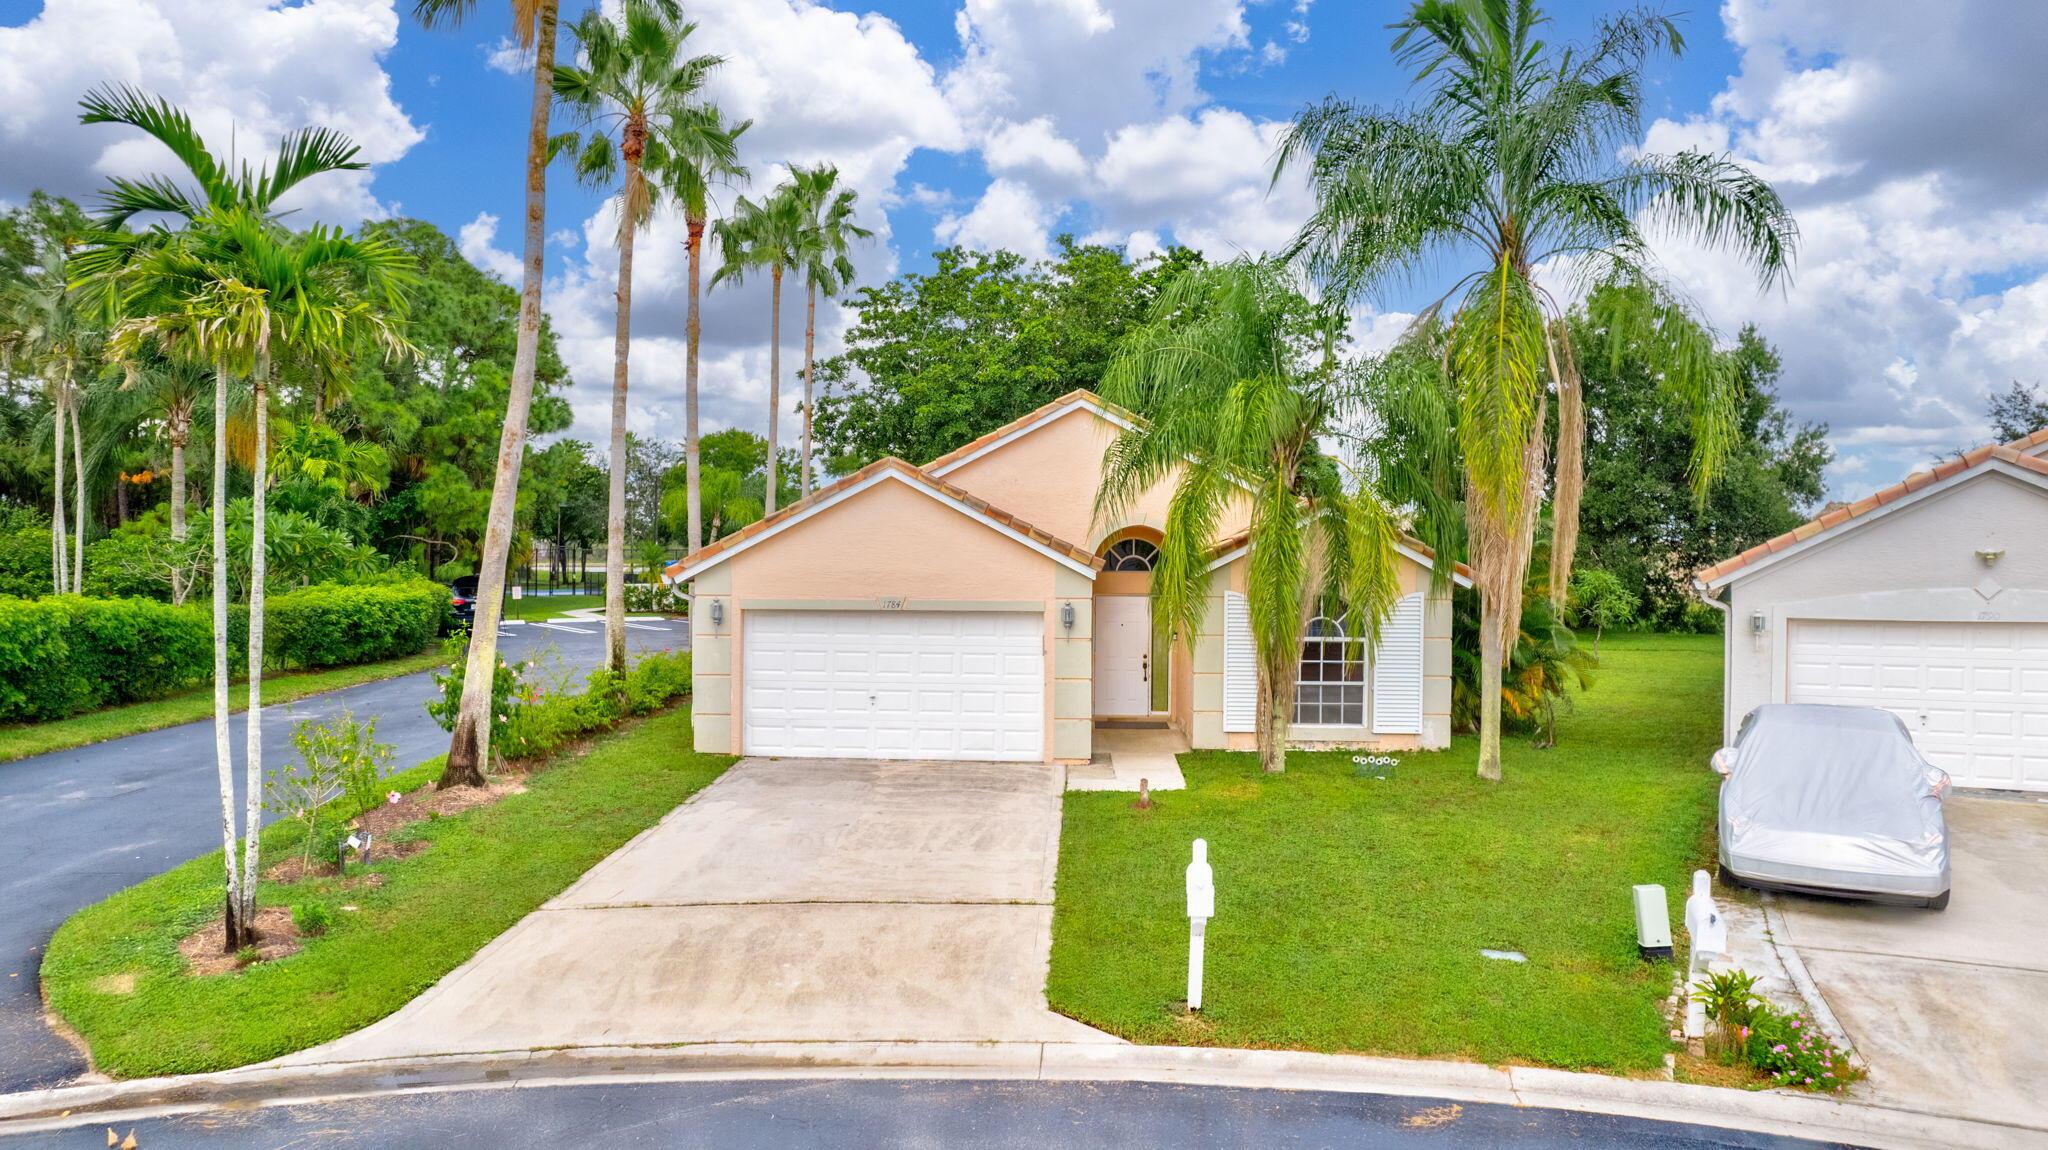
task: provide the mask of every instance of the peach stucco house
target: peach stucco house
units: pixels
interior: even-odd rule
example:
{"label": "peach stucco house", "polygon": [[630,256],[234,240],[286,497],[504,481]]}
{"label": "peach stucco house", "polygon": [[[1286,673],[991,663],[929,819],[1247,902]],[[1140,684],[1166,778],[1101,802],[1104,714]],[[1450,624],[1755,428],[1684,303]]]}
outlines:
{"label": "peach stucco house", "polygon": [[[1243,599],[1247,517],[1242,508],[1219,528],[1208,617],[1199,634],[1159,642],[1150,626],[1150,568],[1167,510],[1171,483],[1144,494],[1120,523],[1098,524],[1093,513],[1105,449],[1136,417],[1078,390],[921,467],[885,458],[671,565],[666,578],[690,586],[694,666],[694,728],[698,750],[759,755],[1084,762],[1093,755],[1097,722],[1163,724],[1197,748],[1251,748],[1256,678]],[[1451,615],[1448,600],[1429,595],[1431,554],[1413,541],[1402,548],[1403,599],[1385,624],[1377,651],[1319,619],[1304,647],[1296,743],[1393,749],[1439,748],[1449,744]]]}

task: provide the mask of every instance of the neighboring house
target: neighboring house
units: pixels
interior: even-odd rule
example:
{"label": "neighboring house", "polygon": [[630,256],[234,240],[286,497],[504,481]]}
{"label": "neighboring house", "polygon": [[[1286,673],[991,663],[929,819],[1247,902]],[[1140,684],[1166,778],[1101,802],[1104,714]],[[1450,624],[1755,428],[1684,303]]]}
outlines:
{"label": "neighboring house", "polygon": [[[921,467],[885,458],[669,566],[667,579],[692,585],[695,745],[702,751],[766,755],[1086,762],[1098,720],[1167,723],[1198,748],[1253,748],[1256,682],[1244,597],[1247,509],[1240,506],[1220,528],[1208,619],[1199,635],[1158,642],[1150,624],[1150,572],[1173,487],[1168,481],[1136,500],[1126,521],[1097,526],[1093,516],[1105,449],[1137,417],[1079,390]],[[1294,741],[1301,745],[1436,749],[1449,744],[1451,616],[1448,599],[1429,597],[1431,554],[1412,540],[1401,549],[1402,600],[1384,626],[1376,653],[1319,617],[1304,648]]]}
{"label": "neighboring house", "polygon": [[2013,443],[1979,448],[1696,573],[1695,591],[1727,610],[1724,731],[1731,740],[1743,716],[1765,701],[1882,706],[1903,718],[1923,754],[1962,786],[2048,791],[2048,429]]}

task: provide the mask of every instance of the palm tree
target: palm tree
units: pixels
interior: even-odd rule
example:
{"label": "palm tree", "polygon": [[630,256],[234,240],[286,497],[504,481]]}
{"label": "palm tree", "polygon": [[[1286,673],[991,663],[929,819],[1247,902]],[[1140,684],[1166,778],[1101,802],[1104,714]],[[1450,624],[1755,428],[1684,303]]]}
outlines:
{"label": "palm tree", "polygon": [[1190,269],[1163,290],[1145,324],[1125,337],[1103,378],[1102,396],[1146,417],[1118,437],[1106,454],[1096,513],[1098,523],[1121,523],[1131,502],[1163,481],[1175,484],[1153,575],[1154,622],[1162,636],[1197,634],[1207,611],[1218,526],[1233,503],[1249,499],[1251,514],[1246,597],[1258,666],[1257,736],[1263,769],[1282,772],[1305,624],[1318,600],[1339,603],[1348,627],[1373,637],[1397,596],[1397,523],[1368,483],[1347,485],[1335,461],[1320,453],[1317,442],[1359,412],[1357,391],[1336,354],[1346,322],[1342,309],[1306,301],[1283,264],[1241,258],[1223,265]]}
{"label": "palm tree", "polygon": [[[0,353],[11,363],[19,357],[42,382],[51,404],[53,466],[52,567],[53,590],[57,593],[78,593],[83,589],[86,495],[83,445],[78,413],[82,384],[97,368],[100,333],[77,294],[68,284],[66,259],[54,250],[46,254],[32,276],[7,285],[0,297]],[[69,437],[75,511],[69,525],[65,506],[67,433]],[[71,537],[73,555],[67,556],[67,532]]]}
{"label": "palm tree", "polygon": [[663,130],[689,103],[722,58],[708,55],[684,57],[684,45],[696,26],[683,22],[674,0],[626,0],[615,21],[593,10],[573,27],[582,49],[582,63],[555,67],[554,90],[563,103],[581,112],[583,132],[559,136],[555,147],[577,150],[576,170],[585,183],[618,187],[618,251],[605,604],[608,668],[620,674],[626,670],[625,590],[625,543],[628,394],[634,241],[638,227],[652,217],[655,190],[646,173],[666,169],[669,134]]}
{"label": "palm tree", "polygon": [[855,272],[848,255],[851,240],[868,238],[874,233],[851,222],[857,193],[837,185],[838,169],[828,164],[809,169],[798,168],[793,171],[795,194],[804,208],[805,224],[802,270],[806,292],[800,492],[806,498],[812,490],[813,377],[816,303],[820,293],[830,299],[849,284]]}
{"label": "palm tree", "polygon": [[688,507],[686,538],[689,551],[694,552],[704,543],[701,530],[701,465],[698,386],[701,325],[700,296],[702,246],[708,222],[712,189],[745,181],[750,173],[738,163],[737,141],[753,121],[726,125],[715,107],[696,104],[673,117],[666,133],[667,162],[653,174],[666,196],[679,206],[685,219],[687,256],[685,494]]}
{"label": "palm tree", "polygon": [[[491,686],[498,658],[496,648],[506,573],[513,540],[520,468],[523,461],[538,358],[545,235],[546,169],[550,154],[548,128],[552,108],[559,0],[510,0],[510,16],[517,42],[534,53],[527,133],[522,282],[514,362],[480,558],[477,614],[471,630],[460,702],[439,787],[483,786],[489,755]],[[456,24],[475,11],[477,0],[415,0],[414,15],[425,27]]]}
{"label": "palm tree", "polygon": [[805,208],[793,184],[785,183],[774,190],[761,204],[742,196],[737,199],[732,214],[714,225],[714,236],[720,246],[721,266],[712,278],[711,287],[729,278],[736,284],[743,283],[751,272],[766,268],[771,278],[771,340],[765,514],[773,514],[776,508],[779,408],[780,298],[784,272],[801,264],[806,240]]}
{"label": "palm tree", "polygon": [[[188,189],[163,174],[144,180],[114,179],[104,195],[98,247],[73,258],[72,270],[113,314],[126,316],[115,329],[112,352],[118,359],[133,358],[144,344],[155,343],[166,355],[215,364],[214,514],[215,728],[227,874],[226,940],[229,951],[253,941],[262,784],[261,673],[265,589],[268,392],[273,359],[280,352],[336,362],[367,341],[402,347],[388,317],[400,307],[403,255],[385,244],[355,240],[322,225],[296,236],[283,232],[273,220],[276,198],[313,175],[364,167],[348,138],[321,128],[287,134],[268,165],[231,167],[215,157],[184,114],[166,101],[128,89],[99,89],[81,101],[85,123],[113,122],[140,128],[171,150],[192,182]],[[226,477],[228,379],[239,374],[250,379],[255,436],[248,649],[249,695],[241,870],[235,863],[237,829],[228,724],[227,580]],[[159,224],[138,235],[112,231],[140,212],[170,213],[186,224],[175,232]]]}
{"label": "palm tree", "polygon": [[[134,418],[159,423],[170,453],[170,533],[173,540],[183,543],[188,534],[187,454],[195,417],[206,404],[210,373],[203,363],[173,358],[153,349],[152,353],[131,358],[123,364],[125,375],[118,389]],[[172,573],[172,602],[182,605],[190,589],[181,571]]]}
{"label": "palm tree", "polygon": [[[1641,76],[1651,56],[1684,46],[1673,21],[1647,10],[1606,19],[1586,46],[1553,47],[1535,37],[1546,18],[1533,0],[1420,0],[1401,24],[1392,51],[1426,93],[1418,105],[1393,109],[1366,107],[1333,98],[1304,111],[1280,144],[1275,174],[1305,164],[1318,204],[1291,247],[1334,299],[1355,299],[1423,267],[1467,257],[1473,270],[1422,311],[1411,332],[1411,365],[1446,374],[1462,468],[1463,535],[1480,585],[1482,682],[1499,682],[1505,647],[1516,633],[1549,459],[1549,403],[1557,402],[1550,595],[1561,600],[1570,577],[1583,484],[1583,402],[1561,303],[1536,282],[1536,269],[1550,264],[1583,286],[1627,283],[1650,289],[1624,297],[1650,301],[1634,314],[1613,316],[1667,351],[1666,387],[1687,405],[1695,426],[1694,479],[1699,492],[1713,479],[1730,440],[1734,383],[1711,355],[1713,336],[1654,275],[1644,228],[1649,224],[1739,253],[1766,286],[1788,273],[1797,231],[1769,184],[1731,159],[1690,152],[1669,156],[1632,152],[1641,138]],[[1484,689],[1478,774],[1500,778],[1498,692]],[[1417,527],[1441,545],[1454,535],[1453,525],[1424,516]]]}

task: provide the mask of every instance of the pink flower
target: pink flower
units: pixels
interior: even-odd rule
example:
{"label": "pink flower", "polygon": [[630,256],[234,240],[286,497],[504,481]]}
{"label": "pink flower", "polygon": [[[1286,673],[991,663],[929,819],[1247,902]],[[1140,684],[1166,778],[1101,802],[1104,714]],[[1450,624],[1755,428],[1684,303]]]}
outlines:
{"label": "pink flower", "polygon": [[388,803],[393,804],[397,804],[402,798],[401,793],[394,790],[387,793],[386,798]]}
{"label": "pink flower", "polygon": [[1795,1018],[1790,1021],[1790,1026],[1796,1029],[1801,1025],[1800,1021]]}

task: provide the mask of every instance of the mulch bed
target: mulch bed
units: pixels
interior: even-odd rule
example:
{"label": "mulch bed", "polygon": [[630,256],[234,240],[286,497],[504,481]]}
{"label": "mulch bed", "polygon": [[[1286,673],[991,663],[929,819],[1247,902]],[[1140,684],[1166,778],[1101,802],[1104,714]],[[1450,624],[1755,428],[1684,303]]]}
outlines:
{"label": "mulch bed", "polygon": [[[232,973],[246,965],[236,954],[224,953],[225,924],[223,918],[216,918],[179,944],[178,950],[189,962],[188,974],[203,977]],[[280,906],[260,907],[256,915],[257,961],[271,961],[297,952],[302,948],[288,908]]]}

